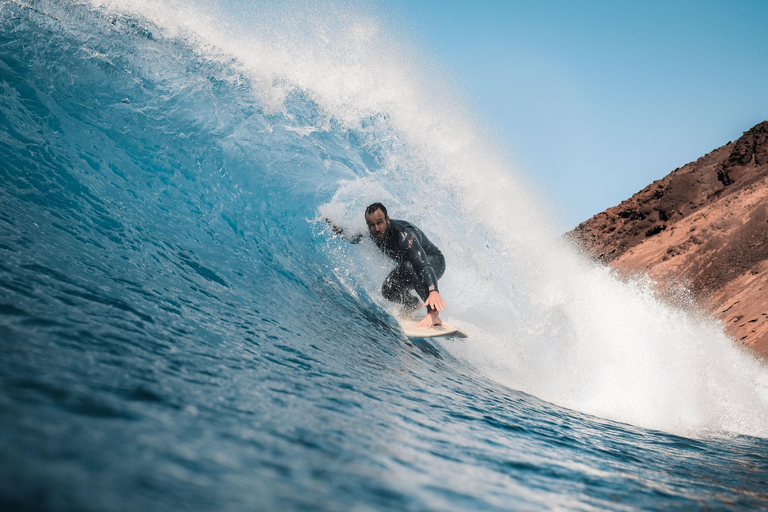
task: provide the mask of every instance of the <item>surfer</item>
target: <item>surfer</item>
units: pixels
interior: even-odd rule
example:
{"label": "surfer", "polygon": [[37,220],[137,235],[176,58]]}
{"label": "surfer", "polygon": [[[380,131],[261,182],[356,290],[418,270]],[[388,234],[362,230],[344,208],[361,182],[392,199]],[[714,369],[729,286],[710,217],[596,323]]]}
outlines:
{"label": "surfer", "polygon": [[[421,230],[406,221],[390,219],[384,205],[377,202],[367,207],[365,211],[365,219],[369,230],[369,234],[379,249],[399,264],[388,276],[382,286],[382,294],[387,300],[402,304],[406,312],[411,312],[421,308],[421,301],[408,292],[413,288],[427,307],[427,316],[417,324],[421,327],[443,324],[438,313],[447,307],[438,292],[438,280],[445,272],[445,259],[441,252],[424,234]],[[342,238],[351,243],[359,243],[363,237],[362,233]],[[345,231],[326,218],[335,235],[343,235]]]}

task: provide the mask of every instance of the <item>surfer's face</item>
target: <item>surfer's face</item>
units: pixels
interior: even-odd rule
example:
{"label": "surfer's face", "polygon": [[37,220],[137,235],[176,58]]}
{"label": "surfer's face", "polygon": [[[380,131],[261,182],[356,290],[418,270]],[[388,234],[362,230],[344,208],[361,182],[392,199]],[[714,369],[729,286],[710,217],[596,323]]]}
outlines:
{"label": "surfer's face", "polygon": [[378,241],[384,240],[388,231],[390,226],[390,222],[387,216],[385,216],[381,209],[378,209],[370,214],[366,214],[365,217],[371,237]]}

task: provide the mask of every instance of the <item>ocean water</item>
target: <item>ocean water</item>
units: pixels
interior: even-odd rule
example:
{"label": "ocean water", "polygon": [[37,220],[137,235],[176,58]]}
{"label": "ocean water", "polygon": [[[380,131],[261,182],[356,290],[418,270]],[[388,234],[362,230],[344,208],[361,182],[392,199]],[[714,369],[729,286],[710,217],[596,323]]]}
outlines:
{"label": "ocean water", "polygon": [[[625,280],[584,258],[561,239],[549,213],[442,70],[386,16],[359,2],[88,2],[0,0],[0,510],[66,511],[227,510],[707,510],[768,508],[768,371],[683,298],[673,306],[659,299],[645,279]],[[447,256],[447,270],[440,287],[449,307],[442,316],[470,332],[467,339],[407,340],[393,318],[398,311],[379,297],[379,284],[392,266],[369,242],[354,247],[331,235],[322,219],[327,216],[351,230],[363,229],[361,209],[377,199],[387,203],[392,218],[405,218],[420,226]]]}

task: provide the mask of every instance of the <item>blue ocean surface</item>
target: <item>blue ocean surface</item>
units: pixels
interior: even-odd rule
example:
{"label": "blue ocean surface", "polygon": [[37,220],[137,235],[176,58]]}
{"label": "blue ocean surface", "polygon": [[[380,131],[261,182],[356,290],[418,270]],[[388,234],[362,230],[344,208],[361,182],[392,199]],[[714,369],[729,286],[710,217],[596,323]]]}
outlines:
{"label": "blue ocean surface", "polygon": [[[368,12],[341,4],[325,5],[325,11],[283,4],[237,21],[242,12],[164,3],[0,0],[0,511],[295,510],[701,510],[768,509],[768,370],[700,314],[660,302],[646,282],[622,280],[578,255],[549,231],[522,184],[437,79],[407,73],[420,65],[412,50],[400,48]],[[370,243],[351,246],[329,232],[326,216],[352,230],[362,228],[362,208],[377,199],[389,205],[390,215],[415,222],[445,252],[448,265],[440,290],[449,307],[442,316],[468,330],[468,339],[408,340],[394,319],[398,311],[380,297],[379,284],[392,266]]]}

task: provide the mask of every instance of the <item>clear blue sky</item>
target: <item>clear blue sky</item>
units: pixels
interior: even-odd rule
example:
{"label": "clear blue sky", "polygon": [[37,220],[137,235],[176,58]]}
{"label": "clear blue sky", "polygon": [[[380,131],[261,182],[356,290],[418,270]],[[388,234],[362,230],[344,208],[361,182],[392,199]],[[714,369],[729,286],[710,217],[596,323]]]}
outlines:
{"label": "clear blue sky", "polygon": [[405,21],[414,39],[456,79],[479,115],[498,131],[503,145],[516,154],[515,163],[554,204],[561,226],[566,230],[597,213],[624,200],[654,180],[734,139],[759,122],[768,119],[768,0],[738,1],[546,1],[384,0],[384,10]]}

